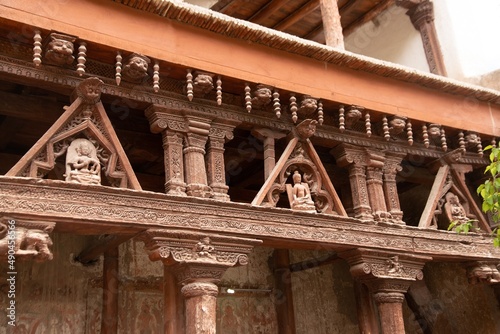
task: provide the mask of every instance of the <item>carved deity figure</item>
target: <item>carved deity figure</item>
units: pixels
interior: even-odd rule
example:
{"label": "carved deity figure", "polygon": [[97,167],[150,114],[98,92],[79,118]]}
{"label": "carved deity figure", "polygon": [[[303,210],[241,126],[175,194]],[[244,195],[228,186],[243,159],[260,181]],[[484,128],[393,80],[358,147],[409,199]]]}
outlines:
{"label": "carved deity figure", "polygon": [[396,116],[391,117],[393,118],[389,121],[389,134],[392,136],[396,136],[402,133],[404,130],[406,126],[406,117],[396,115]]}
{"label": "carved deity figure", "polygon": [[74,44],[75,38],[71,36],[61,35],[63,34],[51,33],[50,36],[50,41],[47,46],[47,50],[45,54],[45,59],[48,63],[56,65],[71,65],[76,57],[73,56],[74,48]]}
{"label": "carved deity figure", "polygon": [[53,255],[49,247],[51,247],[53,243],[48,233],[50,233],[54,227],[53,223],[42,228],[28,228],[21,226],[16,226],[14,230],[9,230],[4,223],[0,223],[0,260],[7,259],[8,256],[9,246],[12,246],[12,241],[14,241],[14,252],[16,259],[23,260],[33,260],[38,262],[42,262],[46,260],[52,260]]}
{"label": "carved deity figure", "polygon": [[254,96],[251,101],[252,102],[252,106],[257,108],[261,108],[271,103],[272,92],[270,88],[266,86],[262,85],[258,85],[255,91],[254,92]]}
{"label": "carved deity figure", "polygon": [[136,82],[141,80],[147,76],[147,70],[151,60],[147,57],[139,54],[133,53],[128,59],[123,69],[122,73],[125,79],[129,81]]}
{"label": "carved deity figure", "polygon": [[465,223],[470,220],[466,215],[466,213],[463,207],[460,203],[458,196],[451,192],[448,192],[445,197],[445,201],[444,208],[446,216],[450,223],[452,222],[456,222],[459,224]]}
{"label": "carved deity figure", "polygon": [[198,95],[203,96],[207,94],[214,88],[213,81],[213,74],[206,73],[202,72],[198,72],[196,76],[193,83],[193,90],[196,95]]}
{"label": "carved deity figure", "polygon": [[68,149],[66,156],[66,181],[87,184],[100,184],[101,180],[100,174],[101,172],[101,165],[98,158],[97,159],[96,149],[92,143],[88,140],[83,138],[79,138],[72,141]]}
{"label": "carved deity figure", "polygon": [[470,150],[476,150],[480,143],[481,145],[481,140],[477,133],[473,132],[467,132],[465,135],[465,140],[466,148]]}
{"label": "carved deity figure", "polygon": [[309,138],[314,135],[318,123],[316,120],[306,119],[296,126],[296,130],[298,135],[303,139]]}
{"label": "carved deity figure", "polygon": [[403,268],[402,264],[399,261],[399,256],[396,255],[396,256],[389,257],[386,262],[387,262],[388,268],[388,273],[391,274],[397,274],[401,272]]}
{"label": "carved deity figure", "polygon": [[311,96],[305,95],[302,100],[301,103],[299,111],[303,114],[307,116],[312,114],[317,110],[317,106],[318,104],[317,99],[312,98]]}
{"label": "carved deity figure", "polygon": [[347,110],[345,114],[345,127],[349,129],[351,129],[355,123],[359,121],[362,116],[361,112],[357,107],[353,106]]}
{"label": "carved deity figure", "polygon": [[210,237],[204,237],[200,239],[200,240],[195,246],[194,250],[198,255],[198,257],[215,258],[211,253],[214,251],[214,246],[211,245],[211,241]]}
{"label": "carved deity figure", "polygon": [[296,170],[292,177],[294,184],[291,190],[292,195],[291,198],[290,206],[292,210],[312,212],[316,212],[315,205],[312,200],[310,190],[308,184],[302,182],[302,177],[300,173]]}

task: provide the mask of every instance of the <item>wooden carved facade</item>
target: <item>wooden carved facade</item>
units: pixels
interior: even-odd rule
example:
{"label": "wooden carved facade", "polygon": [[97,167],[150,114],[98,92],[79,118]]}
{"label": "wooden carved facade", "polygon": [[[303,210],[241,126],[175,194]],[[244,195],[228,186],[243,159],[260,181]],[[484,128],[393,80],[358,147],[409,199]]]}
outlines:
{"label": "wooden carved facade", "polygon": [[[216,333],[218,285],[228,268],[247,265],[254,249],[263,246],[273,248],[274,287],[289,296],[275,306],[279,333],[295,333],[291,284],[282,278],[292,273],[288,249],[315,249],[319,244],[332,256],[346,262],[355,284],[359,330],[369,333],[404,333],[403,304],[411,285],[422,280],[425,263],[453,261],[462,264],[470,283],[499,283],[500,251],[492,247],[490,221],[482,212],[473,188],[482,180],[482,171],[488,160],[483,155],[483,146],[495,142],[500,133],[491,123],[500,122],[500,94],[364,58],[226,19],[186,4],[163,1],[141,11],[111,2],[102,6],[76,1],[74,8],[58,7],[59,18],[53,27],[47,17],[22,13],[22,3],[6,8],[0,32],[0,78],[5,105],[0,106],[2,120],[0,198],[2,258],[7,258],[9,222],[16,221],[16,259],[50,262],[56,249],[50,235],[71,234],[87,237],[90,242],[72,260],[89,266],[103,255],[102,290],[105,301],[99,314],[101,333],[118,332],[118,301],[121,293],[118,245],[134,240],[142,242],[149,259],[164,265],[161,329],[166,333]],[[92,13],[105,10],[114,12],[117,23],[104,27],[102,35],[89,27]],[[464,235],[445,231],[451,222],[477,221],[474,232]],[[472,114],[476,116],[468,123],[461,121]]]}

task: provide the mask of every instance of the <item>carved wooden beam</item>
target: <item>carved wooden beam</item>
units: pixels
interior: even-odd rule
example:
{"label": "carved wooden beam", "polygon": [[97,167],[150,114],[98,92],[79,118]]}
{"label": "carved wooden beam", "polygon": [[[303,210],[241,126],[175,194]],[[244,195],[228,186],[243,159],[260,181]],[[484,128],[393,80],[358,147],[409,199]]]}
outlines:
{"label": "carved wooden beam", "polygon": [[212,233],[223,230],[228,234],[264,239],[269,246],[280,245],[291,242],[302,247],[314,249],[319,242],[331,249],[357,247],[360,243],[367,247],[397,252],[412,252],[416,254],[429,255],[441,260],[455,259],[460,260],[485,260],[500,259],[500,250],[492,247],[490,238],[474,234],[464,235],[451,232],[418,229],[414,227],[392,228],[363,224],[358,220],[353,218],[321,214],[292,213],[282,209],[255,207],[248,204],[226,202],[223,208],[218,202],[196,198],[174,197],[163,194],[99,186],[86,185],[78,187],[63,181],[47,180],[38,180],[0,176],[0,211],[15,218],[21,217],[31,220],[53,221],[57,223],[56,230],[70,232],[81,235],[100,234],[136,233],[152,228],[187,229]]}

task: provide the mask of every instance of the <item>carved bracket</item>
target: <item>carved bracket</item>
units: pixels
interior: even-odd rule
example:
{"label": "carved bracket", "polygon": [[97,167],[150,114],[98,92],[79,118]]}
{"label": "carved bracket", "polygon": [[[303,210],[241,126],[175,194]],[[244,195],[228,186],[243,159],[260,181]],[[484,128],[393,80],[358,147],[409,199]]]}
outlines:
{"label": "carved bracket", "polygon": [[499,271],[500,267],[500,263],[498,262],[474,261],[475,262],[470,262],[465,265],[467,270],[467,276],[470,284],[486,283],[487,284],[496,284],[500,283],[500,273]]}
{"label": "carved bracket", "polygon": [[16,220],[7,217],[3,217],[0,221],[0,260],[5,260],[9,259],[9,255],[14,255],[16,260],[33,260],[37,262],[41,262],[53,259],[53,255],[50,249],[53,243],[49,235],[55,227],[55,223],[51,222],[40,222]]}

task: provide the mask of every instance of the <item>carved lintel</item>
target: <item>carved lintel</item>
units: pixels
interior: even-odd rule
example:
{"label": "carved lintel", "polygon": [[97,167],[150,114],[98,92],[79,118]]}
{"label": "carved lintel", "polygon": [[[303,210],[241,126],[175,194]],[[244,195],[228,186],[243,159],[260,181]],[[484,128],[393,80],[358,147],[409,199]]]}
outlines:
{"label": "carved lintel", "polygon": [[0,260],[5,260],[9,259],[9,255],[14,255],[16,260],[32,260],[38,262],[42,262],[48,260],[52,260],[53,255],[50,249],[52,245],[52,241],[49,235],[53,230],[55,226],[55,222],[31,221],[27,221],[9,218],[10,217],[2,217],[0,221]]}
{"label": "carved lintel", "polygon": [[155,133],[159,133],[165,130],[165,129],[169,129],[178,132],[187,132],[188,128],[184,117],[180,114],[176,113],[169,109],[164,107],[155,105],[152,105],[145,110],[145,114],[148,120],[149,120],[151,132]]}
{"label": "carved lintel", "polygon": [[491,285],[500,283],[500,271],[499,273],[500,266],[500,262],[476,261],[465,263],[467,271],[467,276],[470,284],[485,283]]}

